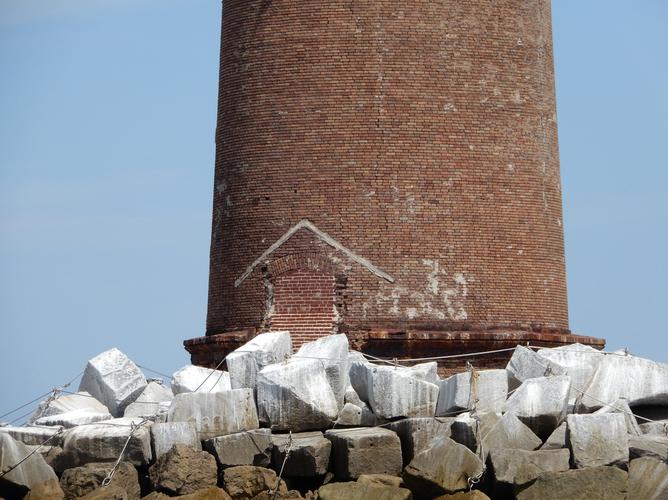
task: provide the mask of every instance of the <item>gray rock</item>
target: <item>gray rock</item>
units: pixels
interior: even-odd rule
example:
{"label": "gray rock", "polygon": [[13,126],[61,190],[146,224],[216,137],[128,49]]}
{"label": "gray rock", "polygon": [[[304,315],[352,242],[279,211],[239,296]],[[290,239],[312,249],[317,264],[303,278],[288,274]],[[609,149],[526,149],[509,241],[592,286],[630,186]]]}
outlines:
{"label": "gray rock", "polygon": [[627,492],[627,473],[615,467],[595,467],[586,469],[544,473],[531,485],[517,494],[517,500],[625,500]]}
{"label": "gray rock", "polygon": [[490,452],[490,461],[493,469],[496,482],[511,486],[523,486],[536,479],[545,472],[560,472],[570,470],[570,453],[568,449],[539,451],[509,450],[496,449]]}
{"label": "gray rock", "polygon": [[[361,353],[357,352],[350,352],[348,357],[349,371],[349,378],[351,386],[358,396],[360,400],[368,404],[369,402],[369,388],[371,380],[371,371],[373,367]],[[353,401],[349,401],[354,404],[358,404]]]}
{"label": "gray rock", "polygon": [[346,389],[344,396],[344,403],[349,403],[359,407],[368,406],[359,396],[353,387],[350,384]]}
{"label": "gray rock", "polygon": [[580,391],[584,390],[597,368],[601,360],[606,355],[592,347],[577,343],[569,345],[550,349],[540,349],[537,354],[562,368],[567,375],[571,378],[571,392],[569,398],[569,404],[573,404],[581,395]]}
{"label": "gray rock", "polygon": [[88,392],[83,391],[72,394],[62,394],[56,399],[52,401],[46,400],[41,402],[34,414],[30,418],[28,423],[32,424],[42,425],[37,423],[37,419],[75,412],[81,412],[95,414],[109,414],[108,408],[88,393]]}
{"label": "gray rock", "polygon": [[395,432],[382,428],[359,428],[357,429],[333,429],[326,432],[324,436],[332,442],[332,455],[334,471],[337,478],[345,480],[350,479],[355,479],[363,474],[381,474],[400,475],[402,467],[402,459],[400,439]]}
{"label": "gray rock", "polygon": [[337,402],[338,408],[341,409],[344,403],[344,397],[346,389],[349,384],[349,374],[348,357],[349,347],[346,335],[340,334],[324,336],[312,342],[304,343],[293,357],[300,359],[306,359],[317,360],[324,366],[326,375]]}
{"label": "gray rock", "polygon": [[216,461],[211,454],[180,444],[176,444],[165,454],[160,457],[149,469],[149,478],[153,489],[171,495],[184,495],[194,493],[201,489],[216,486],[218,477]]}
{"label": "gray rock", "polygon": [[569,415],[567,419],[569,444],[573,457],[573,462],[576,468],[594,467],[611,465],[626,468],[629,458],[628,441],[624,416],[620,414],[604,414],[600,415]]}
{"label": "gray rock", "polygon": [[171,390],[156,382],[150,382],[138,398],[125,409],[124,416],[129,418],[136,417],[147,417],[156,415],[167,412],[174,397]]}
{"label": "gray rock", "polygon": [[[53,480],[57,481],[57,477],[53,470],[45,461],[40,453],[34,453],[26,460],[10,472],[3,476],[2,480],[6,481],[12,484],[29,489],[42,483]],[[4,471],[17,464],[31,453],[29,448],[24,444],[16,440],[6,433],[0,433],[0,471]]]}
{"label": "gray rock", "polygon": [[[440,381],[440,390],[436,412],[436,416],[448,416],[459,411],[476,409],[482,412],[486,411],[501,412],[508,393],[508,375],[506,370],[484,370],[475,372],[474,385],[471,384],[471,372],[460,373],[452,376],[447,379]],[[474,391],[470,392],[473,386]]]}
{"label": "gray rock", "polygon": [[482,449],[486,455],[493,450],[520,450],[531,451],[536,449],[541,446],[542,442],[540,438],[536,435],[512,413],[507,413],[502,416],[492,413],[480,414],[480,417]]}
{"label": "gray rock", "polygon": [[103,413],[94,411],[87,409],[78,409],[37,419],[33,424],[40,426],[55,426],[67,428],[77,427],[75,426],[83,425],[110,420],[114,417],[107,411]]}
{"label": "gray rock", "polygon": [[438,375],[437,368],[437,362],[432,362],[421,363],[407,368],[411,373],[411,376],[417,380],[421,380],[427,382],[438,385],[441,381]]}
{"label": "gray rock", "polygon": [[481,436],[478,430],[480,425],[479,419],[474,417],[470,412],[466,412],[455,417],[451,425],[451,430],[450,437],[456,442],[465,446],[475,452],[479,444],[478,439]]}
{"label": "gray rock", "polygon": [[626,399],[631,407],[642,405],[668,405],[668,365],[633,356],[606,355],[601,361],[589,384],[584,390],[586,394],[581,397],[580,404],[581,411],[588,412],[601,408],[605,403],[610,404],[621,398]]}
{"label": "gray rock", "polygon": [[668,437],[668,420],[666,421],[648,422],[640,423],[639,427],[643,435],[648,435],[661,436]]}
{"label": "gray rock", "polygon": [[264,492],[277,489],[279,493],[287,493],[287,488],[284,482],[278,479],[275,472],[269,469],[253,466],[238,466],[225,469],[223,475],[223,487],[228,494],[234,499],[251,499]]}
{"label": "gray rock", "polygon": [[566,416],[568,409],[568,400],[571,384],[568,376],[551,376],[527,379],[510,397],[504,405],[504,412],[512,412],[536,434],[542,439],[546,439],[561,423]]}
{"label": "gray rock", "polygon": [[544,377],[550,375],[566,375],[566,370],[560,366],[530,349],[526,347],[518,345],[515,350],[506,368],[509,376],[509,388],[514,389],[521,385],[525,381],[530,379]]}
{"label": "gray rock", "polygon": [[349,500],[411,500],[412,496],[409,490],[392,486],[375,484],[360,482],[343,482],[339,483],[328,484],[320,488],[317,493],[317,498],[321,500],[340,500],[344,499]]}
{"label": "gray rock", "polygon": [[158,423],[153,425],[150,430],[153,448],[154,458],[157,459],[166,453],[176,444],[180,444],[189,446],[194,449],[201,450],[201,443],[195,425],[189,422],[169,422],[165,423]]}
{"label": "gray rock", "polygon": [[[84,466],[67,469],[63,474],[60,481],[60,485],[67,498],[77,498],[82,497],[101,487],[103,481],[114,467],[114,463],[91,463]],[[128,499],[137,500],[141,497],[139,478],[137,471],[134,466],[126,462],[120,462],[118,467],[113,476],[110,485],[121,488],[126,492]]]}
{"label": "gray rock", "polygon": [[114,417],[121,417],[125,408],[143,391],[147,384],[146,378],[138,367],[124,354],[115,347],[100,354],[89,360],[86,367],[79,386],[79,391],[85,391],[106,406]]}
{"label": "gray rock", "polygon": [[625,399],[620,399],[608,406],[605,406],[594,412],[594,414],[619,413],[623,415],[625,419],[628,434],[634,436],[639,436],[642,434],[637,421],[633,413]]}
{"label": "gray rock", "polygon": [[362,401],[363,407],[358,406],[351,403],[345,403],[337,418],[336,423],[337,427],[355,427],[372,426],[376,425],[377,421],[376,417],[366,404],[365,405]]}
{"label": "gray rock", "polygon": [[368,387],[369,405],[376,416],[385,419],[393,419],[399,417],[433,417],[435,413],[439,390],[438,385],[420,379],[415,377],[415,369],[381,366],[375,366],[370,369],[369,374],[370,379]]}
{"label": "gray rock", "polygon": [[255,388],[257,373],[266,366],[287,360],[292,354],[292,345],[290,333],[286,331],[274,331],[260,334],[244,345],[227,356],[226,362],[230,378],[231,388],[235,389],[244,388]]}
{"label": "gray rock", "polygon": [[172,375],[171,385],[171,389],[174,395],[196,392],[211,393],[231,390],[230,374],[226,372],[193,365],[186,365]]}
{"label": "gray rock", "polygon": [[6,426],[0,428],[0,434],[7,434],[16,440],[26,445],[36,446],[41,444],[48,440],[47,445],[52,446],[59,446],[62,442],[61,427],[35,426],[24,427]]}
{"label": "gray rock", "polygon": [[540,450],[550,450],[566,448],[568,446],[567,437],[567,424],[568,423],[564,422],[551,434],[542,446]]}
{"label": "gray rock", "polygon": [[105,422],[72,428],[65,433],[63,449],[74,467],[96,462],[114,461],[118,459],[130,435],[132,434],[122,459],[138,466],[150,463],[152,459],[150,432],[150,424],[145,423],[136,428],[141,423],[141,419],[132,419],[120,418]]}
{"label": "gray rock", "polygon": [[450,437],[451,433],[451,426],[454,419],[450,418],[409,418],[393,422],[386,427],[396,432],[400,439],[404,466],[408,464],[413,459],[415,455],[427,449],[434,438],[441,437]]}
{"label": "gray rock", "polygon": [[257,382],[257,398],[260,415],[265,415],[272,430],[290,430],[296,432],[329,428],[337,418],[339,409],[336,397],[332,389],[323,363],[317,360],[303,359],[292,359],[285,363],[267,366],[258,373]]}
{"label": "gray rock", "polygon": [[433,440],[429,448],[416,455],[409,465],[405,469],[403,475],[404,482],[411,491],[430,498],[434,496],[466,490],[469,488],[469,479],[480,476],[483,471],[483,463],[476,455],[463,445],[459,444],[448,438],[438,438]]}
{"label": "gray rock", "polygon": [[327,473],[329,465],[332,445],[330,440],[324,437],[321,432],[308,432],[304,433],[293,433],[291,450],[286,461],[286,451],[290,442],[290,436],[285,434],[271,436],[273,446],[272,466],[279,471],[285,461],[284,476],[289,477],[310,477],[321,476]]}
{"label": "gray rock", "polygon": [[668,465],[664,462],[652,457],[645,457],[631,461],[629,469],[629,494],[626,500],[663,500],[668,499]]}
{"label": "gray rock", "polygon": [[668,461],[668,437],[656,436],[629,436],[629,456],[630,460],[645,457],[651,457],[659,459],[663,461]]}
{"label": "gray rock", "polygon": [[177,394],[173,401],[168,414],[168,422],[190,422],[195,426],[200,440],[205,440],[220,436],[258,428],[259,424],[252,389],[236,389],[228,391],[207,393],[203,392]]}
{"label": "gray rock", "polygon": [[252,465],[266,467],[270,466],[273,446],[271,432],[269,429],[258,429],[217,437],[209,440],[204,443],[206,449],[214,455],[223,467],[246,465]]}

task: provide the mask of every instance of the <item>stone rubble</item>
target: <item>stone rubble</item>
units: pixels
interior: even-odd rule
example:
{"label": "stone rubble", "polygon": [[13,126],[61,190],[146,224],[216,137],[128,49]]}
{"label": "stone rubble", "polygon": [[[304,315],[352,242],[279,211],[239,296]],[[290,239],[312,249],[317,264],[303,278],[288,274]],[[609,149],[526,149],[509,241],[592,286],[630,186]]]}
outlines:
{"label": "stone rubble", "polygon": [[251,389],[237,389],[233,390],[207,393],[203,392],[177,394],[169,410],[167,422],[188,422],[194,425],[199,437],[203,441],[215,437],[260,428],[253,396]]}
{"label": "stone rubble", "polygon": [[258,335],[238,349],[229,354],[226,359],[232,389],[249,388],[255,388],[258,372],[268,365],[282,362],[288,359],[292,353],[292,342],[289,332],[283,331],[275,331]]}
{"label": "stone rubble", "polygon": [[[506,370],[473,370],[440,380],[433,362],[404,368],[373,363],[358,353],[350,352],[347,337],[338,334],[306,344],[293,356],[288,332],[269,332],[231,354],[230,372],[187,366],[174,375],[171,387],[147,381],[134,363],[115,348],[89,360],[79,393],[58,395],[43,402],[25,426],[0,426],[0,472],[30,454],[30,458],[0,480],[0,498],[120,498],[139,498],[139,485],[149,500],[161,500],[180,493],[187,500],[218,498],[269,500],[276,499],[321,498],[417,499],[426,498],[615,499],[668,498],[668,366],[623,353],[603,354],[581,345],[535,351],[518,345]],[[124,448],[119,468],[110,487],[99,487]],[[276,477],[283,468],[282,482]]]}
{"label": "stone rubble", "polygon": [[171,388],[174,395],[185,393],[199,392],[208,393],[226,391],[231,390],[230,373],[192,365],[187,365],[173,373],[171,381]]}
{"label": "stone rubble", "polygon": [[88,361],[79,386],[79,392],[85,391],[104,405],[114,417],[121,417],[125,408],[144,390],[148,383],[144,375],[137,365],[118,349],[113,348],[96,356]]}

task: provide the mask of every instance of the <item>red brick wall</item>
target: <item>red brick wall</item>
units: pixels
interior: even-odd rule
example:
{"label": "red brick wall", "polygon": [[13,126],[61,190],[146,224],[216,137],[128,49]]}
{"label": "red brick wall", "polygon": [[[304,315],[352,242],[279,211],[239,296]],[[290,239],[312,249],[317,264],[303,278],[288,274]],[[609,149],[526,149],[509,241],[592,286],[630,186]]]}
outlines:
{"label": "red brick wall", "polygon": [[331,334],[335,325],[335,310],[334,306],[335,292],[335,283],[334,276],[307,270],[296,270],[277,277],[274,284],[274,302],[270,321],[272,330],[290,330],[294,349],[299,348],[302,343],[314,340],[321,336]]}
{"label": "red brick wall", "polygon": [[[341,331],[360,331],[380,327],[468,330],[508,327],[527,330],[568,330],[568,324],[550,10],[550,0],[415,0],[409,3],[392,0],[280,0],[224,0],[207,335],[243,328],[267,328],[267,296],[276,277],[271,273],[273,261],[312,254],[318,266],[328,266],[337,283]],[[338,242],[396,278],[394,284],[382,280],[303,229],[272,254],[238,288],[234,283],[255,259],[301,219],[308,219]]]}

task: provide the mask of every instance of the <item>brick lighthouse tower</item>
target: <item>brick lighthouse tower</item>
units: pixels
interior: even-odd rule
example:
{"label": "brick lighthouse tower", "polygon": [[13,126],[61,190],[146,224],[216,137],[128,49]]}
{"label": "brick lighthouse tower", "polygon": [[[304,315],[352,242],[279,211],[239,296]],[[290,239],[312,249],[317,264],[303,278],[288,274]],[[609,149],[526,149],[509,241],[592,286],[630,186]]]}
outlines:
{"label": "brick lighthouse tower", "polygon": [[[207,331],[206,336],[184,342],[195,364],[212,365],[262,330],[290,330],[295,344],[334,332],[346,333],[355,347],[384,357],[423,357],[501,349],[520,343],[551,346],[576,342],[602,347],[603,340],[571,335],[568,320],[552,42],[550,0],[414,0],[407,2],[383,0],[224,0]],[[501,364],[508,353],[475,358],[478,366]],[[464,359],[441,364],[444,369],[456,369]]]}

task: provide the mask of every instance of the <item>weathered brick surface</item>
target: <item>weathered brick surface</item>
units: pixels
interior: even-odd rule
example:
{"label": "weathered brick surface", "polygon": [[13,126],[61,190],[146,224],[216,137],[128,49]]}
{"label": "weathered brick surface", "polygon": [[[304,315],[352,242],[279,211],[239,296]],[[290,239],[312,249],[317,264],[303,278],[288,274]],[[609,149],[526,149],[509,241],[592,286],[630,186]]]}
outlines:
{"label": "weathered brick surface", "polygon": [[[336,330],[352,334],[379,330],[568,332],[568,324],[550,10],[550,0],[415,0],[408,4],[391,0],[281,0],[224,0],[207,336],[247,328],[257,331],[276,326],[301,331],[289,318],[308,289],[298,290],[299,278],[316,288],[323,307],[311,305],[313,327],[300,338],[327,331],[330,319]],[[347,249],[388,273],[395,281],[389,283],[303,227],[274,251],[238,286],[234,283],[276,240],[305,218]],[[324,298],[333,282],[333,307],[325,312]]]}

